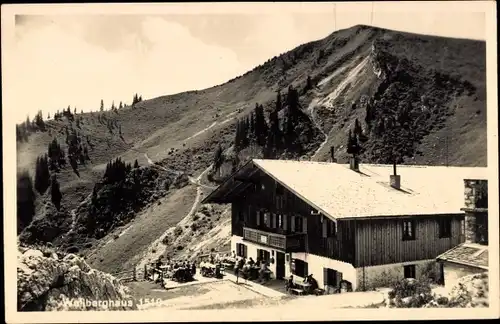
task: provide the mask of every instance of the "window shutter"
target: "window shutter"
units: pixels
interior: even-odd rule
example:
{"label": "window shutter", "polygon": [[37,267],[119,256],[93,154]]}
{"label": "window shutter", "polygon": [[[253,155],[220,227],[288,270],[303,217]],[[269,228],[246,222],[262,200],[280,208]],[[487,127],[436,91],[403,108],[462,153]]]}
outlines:
{"label": "window shutter", "polygon": [[308,276],[308,263],[306,262],[304,262],[304,277]]}
{"label": "window shutter", "polygon": [[292,215],[291,218],[291,231],[294,232],[295,230],[295,216]]}
{"label": "window shutter", "polygon": [[244,257],[247,258],[247,245],[243,245],[244,253]]}
{"label": "window shutter", "polygon": [[305,217],[301,217],[302,221],[302,228],[304,233],[307,233],[307,218]]}
{"label": "window shutter", "polygon": [[288,228],[288,215],[284,215],[282,216],[283,222],[283,227],[286,231]]}
{"label": "window shutter", "polygon": [[271,216],[271,226],[269,227],[273,228],[276,228],[276,214],[272,213]]}
{"label": "window shutter", "polygon": [[329,285],[330,285],[332,284],[328,282],[328,268],[323,268],[323,282],[324,286]]}
{"label": "window shutter", "polygon": [[326,238],[328,234],[327,231],[327,221],[325,218],[322,224],[322,237],[325,238]]}

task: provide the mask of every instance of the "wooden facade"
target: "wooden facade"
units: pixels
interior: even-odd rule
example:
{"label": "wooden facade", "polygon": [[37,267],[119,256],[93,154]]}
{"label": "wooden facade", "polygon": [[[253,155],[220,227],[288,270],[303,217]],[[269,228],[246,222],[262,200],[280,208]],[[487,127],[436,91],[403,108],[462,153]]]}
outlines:
{"label": "wooden facade", "polygon": [[[383,219],[374,218],[356,221],[356,253],[354,267],[373,266],[385,264],[409,262],[419,260],[424,260],[433,259],[440,254],[464,242],[463,223],[464,215],[455,215],[429,216],[400,217]],[[414,228],[414,239],[403,239],[404,220],[412,220]],[[440,237],[440,228],[441,224],[440,219],[446,219],[450,221],[451,225],[451,232],[449,237]]]}
{"label": "wooden facade", "polygon": [[[463,221],[464,215],[459,213],[452,215],[433,215],[377,217],[343,219],[334,221],[316,213],[314,208],[259,169],[249,178],[240,180],[242,184],[237,195],[231,198],[232,208],[232,235],[239,236],[250,242],[267,246],[286,252],[304,252],[349,263],[356,267],[363,267],[431,259],[463,242],[464,238]],[[404,221],[411,220],[411,230],[414,237],[408,238],[404,236],[405,229]],[[443,219],[449,220],[449,229],[442,234],[441,224]]]}

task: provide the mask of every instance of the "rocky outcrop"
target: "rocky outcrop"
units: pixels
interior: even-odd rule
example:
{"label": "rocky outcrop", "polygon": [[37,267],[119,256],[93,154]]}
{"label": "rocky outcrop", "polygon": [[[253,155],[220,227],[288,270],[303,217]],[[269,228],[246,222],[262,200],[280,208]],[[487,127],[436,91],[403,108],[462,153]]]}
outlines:
{"label": "rocky outcrop", "polygon": [[378,49],[376,46],[376,41],[373,41],[372,44],[370,54],[370,62],[373,68],[373,71],[377,78],[381,80],[385,80],[386,79],[386,75],[383,64],[381,64],[378,53]]}
{"label": "rocky outcrop", "polygon": [[64,255],[48,249],[33,249],[20,247],[18,251],[17,281],[18,311],[43,311],[92,310],[132,310],[137,309],[136,303],[128,293],[128,289],[120,284],[117,279],[110,275],[93,269],[81,258],[73,254]]}

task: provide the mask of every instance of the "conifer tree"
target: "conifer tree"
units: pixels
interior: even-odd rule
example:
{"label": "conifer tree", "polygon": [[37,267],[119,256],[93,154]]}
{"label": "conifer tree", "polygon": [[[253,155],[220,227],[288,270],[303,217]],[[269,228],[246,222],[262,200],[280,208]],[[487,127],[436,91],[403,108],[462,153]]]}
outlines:
{"label": "conifer tree", "polygon": [[101,113],[103,110],[104,112],[104,104],[103,99],[101,99],[100,108]]}
{"label": "conifer tree", "polygon": [[50,175],[48,163],[47,155],[45,155],[37,158],[35,171],[35,177],[34,186],[37,191],[41,194],[44,194],[49,185],[50,181]]}
{"label": "conifer tree", "polygon": [[60,205],[62,198],[62,194],[60,190],[60,187],[55,174],[52,176],[51,183],[51,200],[52,202],[55,206],[57,210],[60,210],[61,205]]}
{"label": "conifer tree", "polygon": [[218,174],[221,166],[223,162],[223,151],[221,146],[220,143],[217,147],[217,148],[214,155],[214,159],[213,166],[214,164],[214,169]]}
{"label": "conifer tree", "polygon": [[358,137],[354,131],[354,135],[349,129],[347,148],[347,153],[352,154],[352,157],[356,158],[360,152],[361,148],[358,141]]}
{"label": "conifer tree", "polygon": [[288,107],[286,117],[285,132],[284,137],[285,141],[285,145],[288,150],[295,151],[298,147],[297,139],[295,129],[297,123],[299,107],[299,96],[297,90],[290,86],[288,90],[287,99],[287,103]]}
{"label": "conifer tree", "polygon": [[134,163],[134,169],[139,168],[139,164],[137,158]]}
{"label": "conifer tree", "polygon": [[26,118],[25,125],[26,123],[26,130],[29,131],[31,130],[31,123],[28,115]]}
{"label": "conifer tree", "polygon": [[257,138],[258,135],[256,130],[255,119],[255,111],[251,112],[249,120],[249,132],[252,137]]}
{"label": "conifer tree", "polygon": [[361,134],[362,134],[362,129],[360,124],[358,118],[356,118],[354,128],[354,134],[358,136]]}
{"label": "conifer tree", "polygon": [[20,234],[23,229],[30,224],[35,214],[35,200],[36,198],[31,177],[27,171],[23,171],[18,175],[17,182],[17,233]]}

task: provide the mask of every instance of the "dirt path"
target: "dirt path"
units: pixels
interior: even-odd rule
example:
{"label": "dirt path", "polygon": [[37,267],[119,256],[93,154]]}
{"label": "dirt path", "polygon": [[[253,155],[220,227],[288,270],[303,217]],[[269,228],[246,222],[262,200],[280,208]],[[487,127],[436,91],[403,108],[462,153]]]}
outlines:
{"label": "dirt path", "polygon": [[[144,265],[158,258],[159,256],[164,254],[166,250],[166,246],[162,242],[166,236],[170,235],[176,227],[171,227],[162,235],[153,242],[149,247],[147,251],[137,266],[142,269]],[[193,184],[197,185],[196,197],[190,210],[188,213],[178,224],[184,226],[187,222],[194,214],[197,210],[199,206],[203,192],[202,188],[207,186],[201,185],[200,181],[205,174],[210,171],[213,165],[209,165],[197,178],[191,180]],[[148,161],[152,161],[148,159]]]}

